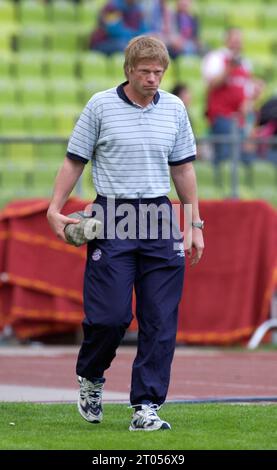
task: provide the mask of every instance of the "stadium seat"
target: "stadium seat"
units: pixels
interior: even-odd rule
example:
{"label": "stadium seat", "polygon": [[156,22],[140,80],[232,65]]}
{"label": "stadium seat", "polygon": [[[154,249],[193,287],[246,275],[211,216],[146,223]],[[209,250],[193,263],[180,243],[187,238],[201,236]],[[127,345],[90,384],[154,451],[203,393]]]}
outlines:
{"label": "stadium seat", "polygon": [[77,6],[77,13],[76,11],[77,20],[78,24],[88,33],[92,31],[97,25],[99,9],[95,8],[95,2],[81,1]]}
{"label": "stadium seat", "polygon": [[26,78],[18,81],[18,92],[20,99],[20,103],[25,107],[37,105],[35,106],[40,107],[38,106],[44,107],[48,102],[48,82],[44,80],[38,79],[30,79]]}
{"label": "stadium seat", "polygon": [[13,32],[9,31],[5,30],[0,30],[0,53],[2,54],[6,54],[11,52],[13,48],[13,39],[14,35]]}
{"label": "stadium seat", "polygon": [[248,4],[242,4],[236,9],[232,8],[229,13],[227,19],[229,24],[239,27],[243,28],[245,31],[249,29],[256,29],[258,30],[260,22],[261,15],[263,8],[261,8],[259,4],[253,2],[250,8]]}
{"label": "stadium seat", "polygon": [[56,134],[62,137],[68,138],[72,132],[74,126],[79,115],[79,114],[76,108],[72,107],[73,108],[67,107],[62,107],[59,109],[54,110],[54,115]]}
{"label": "stadium seat", "polygon": [[266,54],[268,55],[255,55],[251,57],[251,62],[253,69],[254,73],[258,76],[267,80],[267,82],[275,76],[276,71],[276,67],[274,67],[274,58],[273,60],[271,53],[270,55]]}
{"label": "stadium seat", "polygon": [[96,78],[102,77],[105,81],[108,75],[108,61],[107,57],[103,54],[98,52],[92,51],[87,52],[80,55],[80,76],[83,81],[90,81]]}
{"label": "stadium seat", "polygon": [[81,84],[81,102],[84,107],[87,102],[95,93],[103,91],[103,90],[111,88],[118,85],[118,82],[111,81],[108,77],[96,77],[87,81],[83,81]]}
{"label": "stadium seat", "polygon": [[227,15],[228,11],[226,11],[226,8],[222,8],[222,5],[218,7],[215,5],[211,5],[207,4],[204,8],[201,13],[201,19],[200,21],[201,25],[201,29],[204,28],[222,28],[226,27],[227,23]]}
{"label": "stadium seat", "polygon": [[14,69],[15,69],[15,74],[18,79],[37,78],[43,78],[45,74],[45,54],[35,52],[29,53],[22,52],[24,53],[17,54],[16,57]]}
{"label": "stadium seat", "polygon": [[116,82],[122,82],[126,79],[125,78],[123,67],[124,63],[124,54],[122,53],[114,53],[112,56],[107,59],[107,65],[109,76],[116,80],[114,81]]}
{"label": "stadium seat", "polygon": [[0,0],[0,26],[2,29],[2,25],[6,26],[10,24],[14,24],[17,20],[16,15],[15,5],[12,1],[4,0]]}
{"label": "stadium seat", "polygon": [[61,0],[56,0],[52,2],[51,2],[49,7],[51,22],[53,22],[54,26],[58,26],[64,24],[68,24],[72,23],[72,27],[75,24],[76,20],[76,8],[75,3],[71,1]]}
{"label": "stadium seat", "polygon": [[2,54],[0,64],[0,79],[6,79],[14,75],[15,71],[15,59],[13,54],[11,53],[5,53],[7,54]]}
{"label": "stadium seat", "polygon": [[207,124],[206,120],[204,116],[203,103],[198,104],[200,105],[194,104],[192,104],[191,108],[187,111],[189,111],[189,116],[194,133],[196,137],[200,137],[206,135],[207,135],[208,130],[207,128]]}
{"label": "stadium seat", "polygon": [[162,81],[161,88],[166,91],[171,92],[172,88],[174,87],[176,82],[175,81],[172,77],[165,75]]}
{"label": "stadium seat", "polygon": [[1,201],[1,205],[4,205],[13,199],[17,198],[21,198],[28,195],[30,197],[29,192],[27,195],[27,189],[25,183],[25,179],[24,175],[19,166],[12,162],[10,158],[6,162],[2,160],[0,167],[0,187]]}
{"label": "stadium seat", "polygon": [[178,80],[177,77],[177,71],[176,64],[175,60],[171,60],[170,64],[163,77],[161,85],[161,88],[167,91],[171,92],[172,89],[175,85]]}
{"label": "stadium seat", "polygon": [[36,161],[34,157],[33,146],[31,142],[20,142],[14,141],[9,145],[7,154],[5,158],[9,160],[5,162],[5,190],[13,189],[13,193],[12,197],[22,197],[27,194],[30,198],[32,187],[33,189],[36,172],[35,168],[36,164]]}
{"label": "stadium seat", "polygon": [[10,162],[14,165],[15,169],[21,168],[21,171],[29,171],[33,168],[35,159],[34,160],[33,147],[32,143],[28,142],[14,142],[9,145],[9,156]]}
{"label": "stadium seat", "polygon": [[277,8],[276,1],[274,0],[273,4],[271,5],[266,4],[266,7],[264,7],[261,16],[262,16],[262,20],[264,27],[266,30],[270,30],[276,34],[277,26]]}
{"label": "stadium seat", "polygon": [[222,26],[214,27],[203,27],[201,30],[201,40],[202,42],[208,50],[211,49],[215,48],[222,47],[222,46],[224,39],[225,27],[223,24]]}
{"label": "stadium seat", "polygon": [[54,80],[50,81],[49,86],[49,96],[50,102],[53,106],[58,107],[69,106],[76,106],[79,110],[79,104],[81,100],[80,95],[80,84],[78,80],[62,79]]}
{"label": "stadium seat", "polygon": [[49,43],[49,49],[52,51],[62,51],[69,53],[73,53],[79,51],[79,40],[80,36],[78,31],[75,29],[69,28],[62,28],[60,27],[55,29],[48,31]]}
{"label": "stadium seat", "polygon": [[17,33],[17,48],[19,52],[39,51],[42,52],[48,49],[49,40],[48,39],[48,35],[45,30],[38,27],[31,27],[33,28],[28,28],[21,30]]}
{"label": "stadium seat", "polygon": [[55,181],[55,177],[57,173],[57,165],[55,166],[51,165],[46,167],[46,170],[43,170],[42,162],[38,161],[35,167],[34,180],[34,185],[33,183],[34,191],[34,197],[51,197],[52,191],[51,186],[53,186],[53,182]]}
{"label": "stadium seat", "polygon": [[3,108],[17,106],[19,102],[19,99],[17,87],[17,82],[16,80],[12,80],[8,77],[0,80],[0,104],[1,116],[3,112]]}
{"label": "stadium seat", "polygon": [[72,80],[77,76],[77,58],[72,54],[68,54],[60,52],[54,52],[47,54],[45,59],[46,65],[46,72],[47,76],[51,79],[57,79],[62,78]]}
{"label": "stadium seat", "polygon": [[26,125],[25,126],[28,135],[37,136],[54,136],[57,134],[56,131],[55,122],[53,114],[53,110],[48,107],[42,107],[35,105],[33,107],[29,106],[25,111],[24,116]]}
{"label": "stadium seat", "polygon": [[43,2],[39,2],[36,0],[21,0],[19,3],[19,10],[18,8],[19,15],[19,19],[20,23],[24,26],[28,25],[29,26],[41,25],[46,24],[49,18],[47,13],[48,9],[48,5]]}
{"label": "stadium seat", "polygon": [[2,108],[0,116],[0,123],[1,135],[8,136],[21,136],[25,134],[23,114],[19,112],[18,107],[12,107],[9,105],[7,105],[6,108]]}
{"label": "stadium seat", "polygon": [[175,61],[175,76],[177,80],[184,82],[199,80],[201,77],[201,59],[197,56],[179,56]]}
{"label": "stadium seat", "polygon": [[272,48],[275,37],[275,32],[273,36],[269,31],[266,31],[255,29],[251,30],[247,30],[244,34],[244,52],[246,56],[251,58],[260,57],[258,58],[269,56],[269,58],[272,54]]}
{"label": "stadium seat", "polygon": [[[50,162],[53,166],[57,166],[63,159],[66,153],[67,142],[65,143],[58,143],[46,142],[44,143],[34,144],[34,155],[38,158],[40,158],[41,162],[47,165]],[[56,114],[54,113],[55,124],[56,126]]]}

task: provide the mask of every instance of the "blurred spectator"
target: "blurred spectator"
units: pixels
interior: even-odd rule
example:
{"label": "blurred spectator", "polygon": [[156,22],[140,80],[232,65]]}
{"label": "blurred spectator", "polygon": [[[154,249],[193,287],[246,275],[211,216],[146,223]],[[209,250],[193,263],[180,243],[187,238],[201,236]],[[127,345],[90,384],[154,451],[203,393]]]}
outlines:
{"label": "blurred spectator", "polygon": [[199,33],[199,25],[198,18],[191,12],[192,6],[192,0],[178,0],[176,5],[176,9],[173,13],[172,19],[172,23],[173,33],[170,42],[169,47],[169,51],[172,58],[176,57],[182,54],[197,54],[200,52]]}
{"label": "blurred spectator", "polygon": [[[234,124],[238,129],[240,135],[245,135],[246,130],[249,133],[247,125],[247,118],[252,121],[255,101],[259,96],[262,90],[262,83],[252,76],[251,69],[248,62],[241,56],[242,48],[242,32],[236,28],[230,28],[226,33],[226,47],[210,52],[203,58],[203,75],[207,85],[207,93],[206,116],[209,122],[211,135],[216,136],[228,135],[232,133]],[[222,161],[230,157],[231,149],[230,144],[224,143],[216,143],[214,146],[214,162],[216,166]],[[247,152],[242,153],[242,159],[245,163],[249,163],[250,154]],[[220,176],[218,172],[216,176]]]}
{"label": "blurred spectator", "polygon": [[188,112],[189,107],[191,103],[191,93],[189,89],[187,84],[179,82],[175,84],[175,85],[171,91],[171,93],[179,97],[183,102]]}
{"label": "blurred spectator", "polygon": [[273,96],[265,102],[261,107],[257,114],[257,119],[254,137],[264,138],[265,142],[258,145],[257,152],[258,156],[267,160],[273,163],[277,167],[277,142],[270,143],[266,143],[266,137],[267,138],[277,138],[277,96]]}
{"label": "blurred spectator", "polygon": [[139,3],[141,3],[143,10],[147,28],[149,32],[153,35],[157,36],[164,42],[168,45],[170,41],[173,29],[173,21],[172,12],[167,3],[167,0],[143,0]]}
{"label": "blurred spectator", "polygon": [[[171,93],[177,96],[181,99],[185,106],[188,114],[192,129],[194,128],[194,125],[193,120],[191,116],[190,109],[192,101],[192,95],[189,86],[185,83],[181,82],[177,82],[173,88],[172,87]],[[204,141],[204,143],[197,144],[197,160],[209,160],[209,153],[208,155],[209,150]]]}
{"label": "blurred spectator", "polygon": [[200,50],[198,38],[198,18],[191,13],[192,4],[191,0],[179,0],[176,4],[174,10],[168,6],[168,0],[142,0],[141,3],[144,13],[147,28],[151,33],[151,35],[156,35],[166,44],[170,55],[173,59],[182,54],[194,54],[199,52]]}
{"label": "blurred spectator", "polygon": [[89,42],[90,49],[96,50],[108,54],[125,51],[124,50],[127,44],[132,37],[142,34],[146,32],[146,25],[144,19],[143,13],[138,1],[134,0],[111,0],[104,6],[100,12],[97,30],[92,32]]}
{"label": "blurred spectator", "polygon": [[277,95],[273,96],[264,103],[263,104],[260,109],[258,113],[258,125],[262,126],[267,125],[272,127],[272,130],[274,127],[274,133],[276,133],[277,127]]}

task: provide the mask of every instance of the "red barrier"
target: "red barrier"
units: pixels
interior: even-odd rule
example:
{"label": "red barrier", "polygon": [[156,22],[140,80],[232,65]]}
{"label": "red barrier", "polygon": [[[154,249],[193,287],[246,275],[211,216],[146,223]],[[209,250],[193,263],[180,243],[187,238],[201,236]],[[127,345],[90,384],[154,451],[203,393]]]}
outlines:
{"label": "red barrier", "polygon": [[[256,327],[268,317],[270,299],[277,280],[277,212],[264,201],[229,201],[200,201],[201,216],[205,221],[205,253],[201,261],[197,266],[191,267],[187,264],[184,293],[181,303],[177,339],[180,342],[203,344],[232,344],[249,338]],[[83,272],[86,253],[85,247],[76,248],[59,241],[50,230],[45,215],[49,200],[21,200],[10,204],[0,213],[0,330],[7,324],[12,325],[17,336],[21,339],[43,335],[75,330],[82,320],[82,290]],[[73,197],[64,208],[64,214],[83,208],[87,202]],[[136,329],[135,320],[130,329]]]}

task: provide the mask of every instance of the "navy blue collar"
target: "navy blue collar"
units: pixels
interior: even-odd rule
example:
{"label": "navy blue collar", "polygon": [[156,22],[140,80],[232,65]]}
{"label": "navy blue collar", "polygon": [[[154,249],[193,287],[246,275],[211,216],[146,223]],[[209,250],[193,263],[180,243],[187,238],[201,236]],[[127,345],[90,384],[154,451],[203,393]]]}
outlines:
{"label": "navy blue collar", "polygon": [[[128,97],[125,92],[124,87],[130,82],[126,81],[124,83],[120,84],[117,88],[117,93],[120,98],[127,103],[133,106],[134,104]],[[153,103],[156,105],[158,102],[160,98],[160,95],[158,91],[157,91],[153,98]]]}

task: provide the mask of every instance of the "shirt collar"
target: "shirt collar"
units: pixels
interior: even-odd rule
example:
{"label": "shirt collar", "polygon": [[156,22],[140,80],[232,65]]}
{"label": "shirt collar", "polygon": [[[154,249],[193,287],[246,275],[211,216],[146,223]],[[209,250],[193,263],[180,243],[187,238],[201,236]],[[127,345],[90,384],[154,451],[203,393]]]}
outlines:
{"label": "shirt collar", "polygon": [[[125,92],[124,87],[130,82],[126,81],[125,81],[117,87],[117,93],[119,97],[120,98],[127,103],[133,106],[134,106],[134,104],[128,97]],[[157,91],[153,98],[153,102],[156,106],[160,98],[160,95],[158,91]]]}

